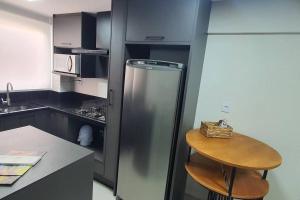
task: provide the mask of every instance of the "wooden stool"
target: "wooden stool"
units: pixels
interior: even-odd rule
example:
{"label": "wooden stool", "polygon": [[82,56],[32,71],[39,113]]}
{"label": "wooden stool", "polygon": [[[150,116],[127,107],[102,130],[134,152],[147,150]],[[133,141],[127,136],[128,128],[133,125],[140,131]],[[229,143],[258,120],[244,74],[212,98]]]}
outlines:
{"label": "wooden stool", "polygon": [[[282,159],[278,152],[269,146],[261,142],[247,136],[236,133],[234,133],[232,139],[208,138],[201,134],[199,129],[189,131],[186,135],[186,140],[189,146],[197,152],[191,155],[185,167],[189,175],[198,183],[209,190],[208,200],[222,200],[243,199],[262,199],[269,192],[269,185],[266,179],[268,170],[278,167],[281,163]],[[258,171],[263,171],[263,175]]]}

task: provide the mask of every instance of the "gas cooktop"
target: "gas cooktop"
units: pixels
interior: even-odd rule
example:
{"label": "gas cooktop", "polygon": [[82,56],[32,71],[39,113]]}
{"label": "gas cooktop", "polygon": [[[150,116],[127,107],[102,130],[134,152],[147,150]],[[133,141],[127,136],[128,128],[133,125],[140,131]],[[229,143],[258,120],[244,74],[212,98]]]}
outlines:
{"label": "gas cooktop", "polygon": [[106,120],[106,104],[107,103],[103,102],[88,101],[84,103],[80,108],[75,110],[75,114],[88,118],[99,121],[105,122]]}

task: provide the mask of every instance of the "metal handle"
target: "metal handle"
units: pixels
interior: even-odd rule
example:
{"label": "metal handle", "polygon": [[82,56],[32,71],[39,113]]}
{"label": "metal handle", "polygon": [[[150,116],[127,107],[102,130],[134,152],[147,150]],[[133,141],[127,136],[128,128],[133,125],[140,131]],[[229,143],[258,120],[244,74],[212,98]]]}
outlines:
{"label": "metal handle", "polygon": [[109,89],[109,94],[108,101],[110,106],[113,105],[113,90],[111,89]]}
{"label": "metal handle", "polygon": [[70,73],[73,67],[73,63],[72,58],[71,56],[68,56],[67,64],[68,70]]}
{"label": "metal handle", "polygon": [[164,40],[166,38],[163,36],[147,36],[146,35],[145,40],[158,41]]}
{"label": "metal handle", "polygon": [[73,44],[69,42],[63,42],[60,44],[64,45],[68,45],[71,46]]}

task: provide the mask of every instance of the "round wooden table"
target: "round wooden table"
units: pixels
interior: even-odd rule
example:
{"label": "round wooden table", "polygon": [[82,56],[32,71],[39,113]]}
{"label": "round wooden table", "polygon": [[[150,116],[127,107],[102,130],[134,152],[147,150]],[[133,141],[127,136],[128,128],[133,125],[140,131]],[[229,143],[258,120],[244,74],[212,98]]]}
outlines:
{"label": "round wooden table", "polygon": [[[261,199],[268,193],[269,185],[266,179],[268,170],[276,168],[281,164],[282,160],[281,156],[276,150],[264,143],[242,134],[234,133],[232,139],[208,138],[201,134],[199,129],[189,131],[186,135],[186,140],[189,146],[197,152],[190,156],[186,165],[186,169],[189,175],[197,182],[206,188],[210,191],[208,198],[209,200],[220,199]],[[258,170],[264,171],[262,175]]]}

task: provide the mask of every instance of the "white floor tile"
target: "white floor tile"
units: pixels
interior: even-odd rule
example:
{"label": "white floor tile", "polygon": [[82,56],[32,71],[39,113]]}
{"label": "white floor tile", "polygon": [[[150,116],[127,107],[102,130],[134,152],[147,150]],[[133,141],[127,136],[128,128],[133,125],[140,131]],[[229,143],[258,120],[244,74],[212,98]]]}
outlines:
{"label": "white floor tile", "polygon": [[94,181],[93,188],[93,200],[115,200],[115,197],[113,195],[113,191],[109,188],[96,181]]}

